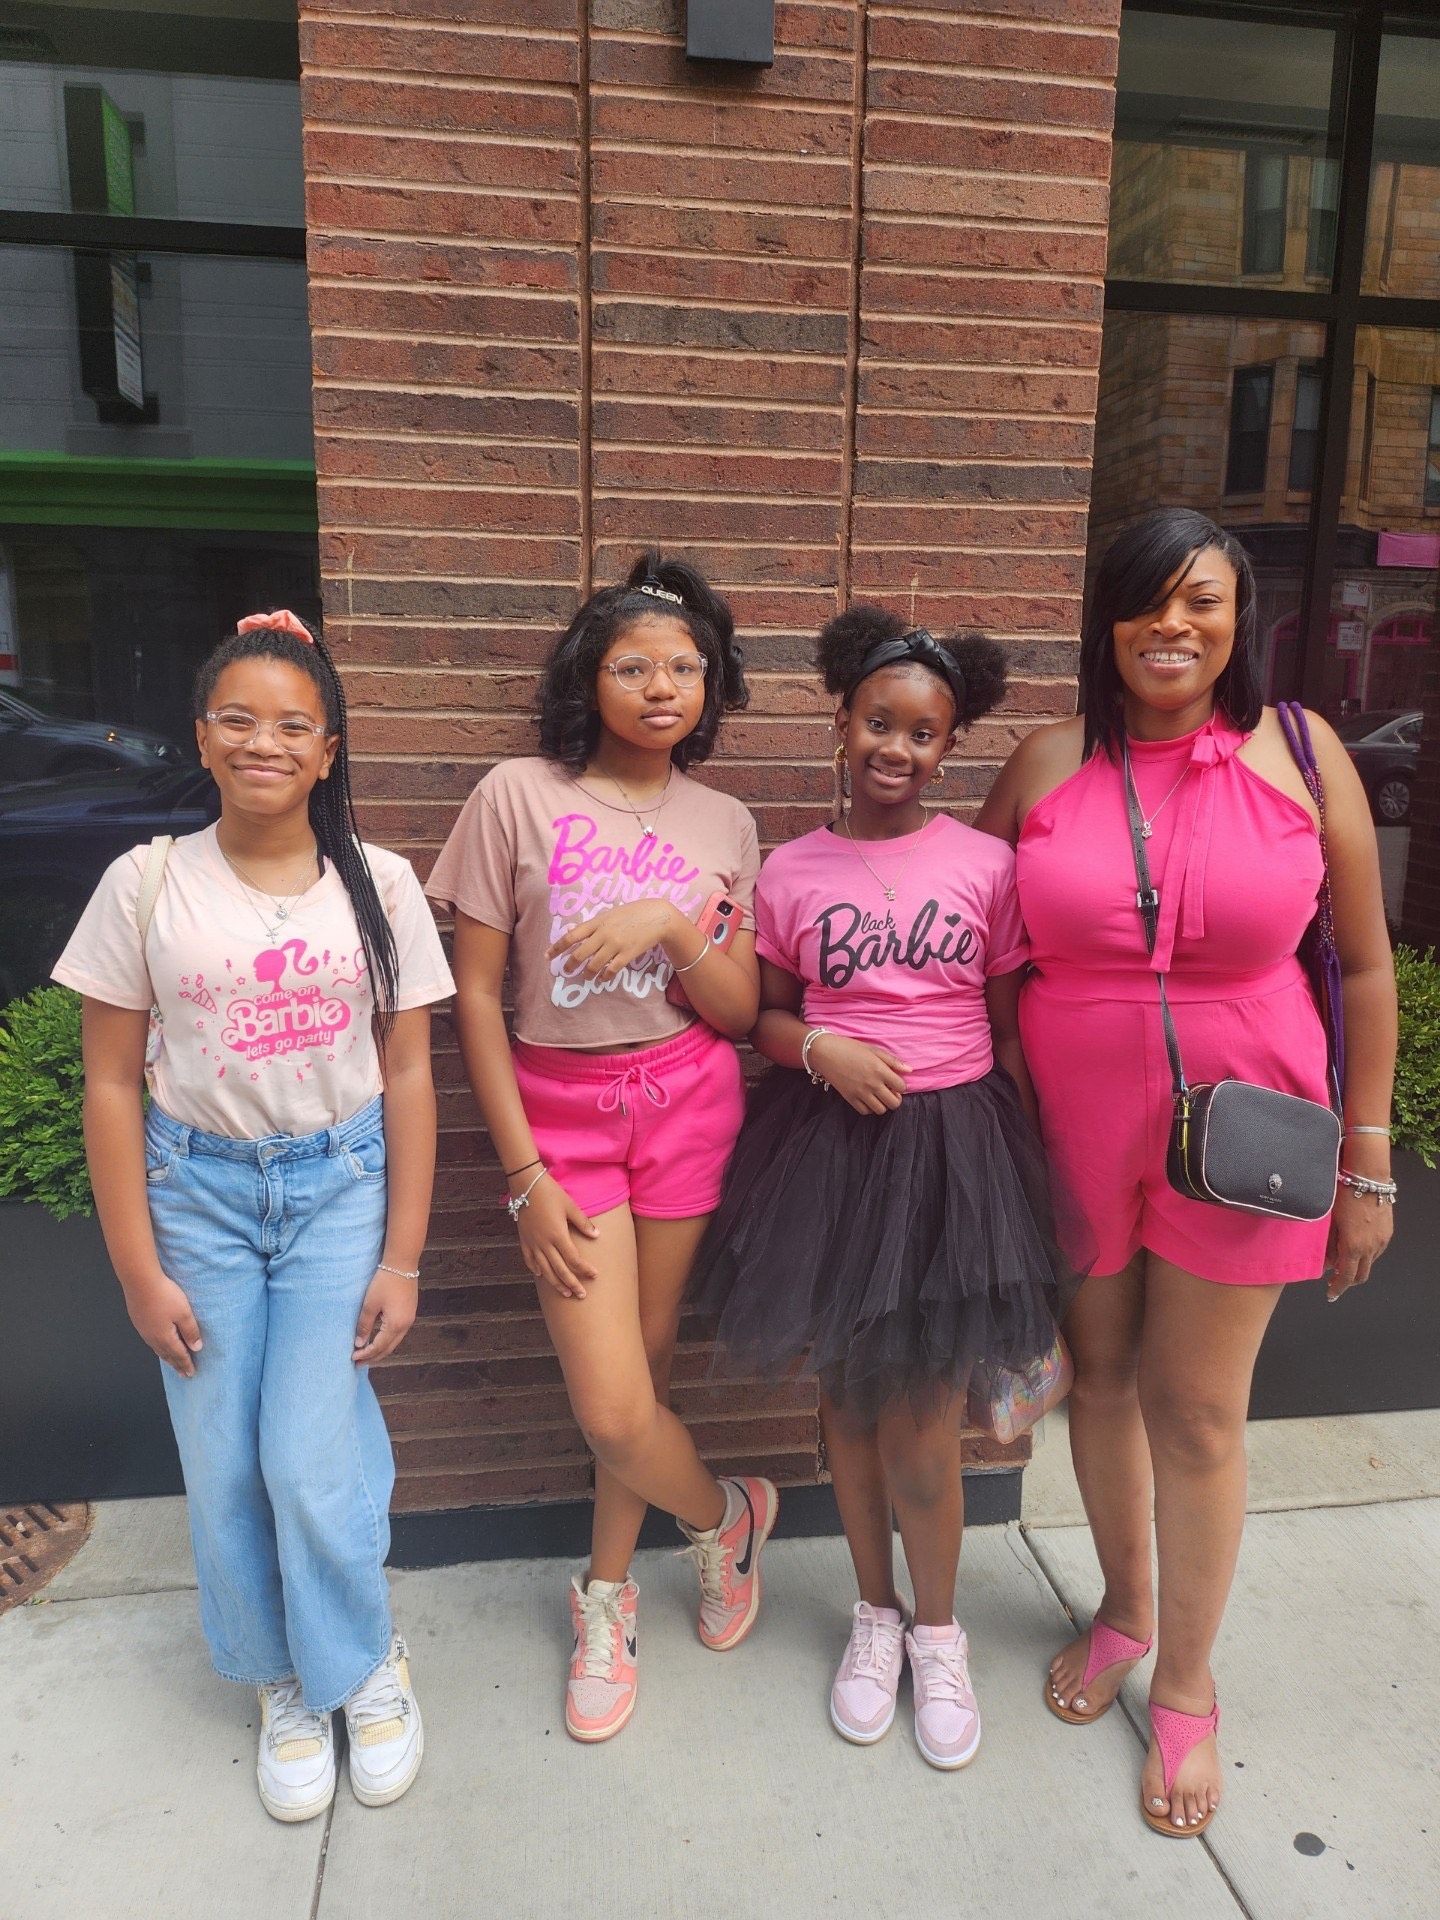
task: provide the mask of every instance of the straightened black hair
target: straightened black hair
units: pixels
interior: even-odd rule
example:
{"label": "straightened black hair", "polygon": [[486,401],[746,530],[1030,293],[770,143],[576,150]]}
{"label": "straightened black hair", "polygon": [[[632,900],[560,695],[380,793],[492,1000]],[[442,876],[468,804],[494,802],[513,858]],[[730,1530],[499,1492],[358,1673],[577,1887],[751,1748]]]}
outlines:
{"label": "straightened black hair", "polygon": [[[815,661],[828,693],[842,699],[851,692],[866,655],[880,643],[915,631],[915,623],[877,605],[858,602],[826,624],[818,638]],[[974,632],[933,636],[937,645],[950,655],[963,674],[965,694],[963,710],[956,713],[955,727],[967,727],[999,704],[1006,690],[1007,671],[1004,649],[992,639]],[[943,673],[935,671],[935,677],[953,697],[953,689]]]}
{"label": "straightened black hair", "polygon": [[[750,698],[743,674],[743,653],[734,636],[734,620],[727,603],[694,567],[651,550],[637,559],[623,583],[598,590],[585,601],[551,651],[539,682],[537,701],[540,753],[573,773],[581,773],[598,745],[601,727],[596,700],[596,680],[603,656],[632,623],[659,615],[672,615],[682,621],[707,664],[701,716],[694,730],[671,750],[672,763],[682,770],[704,761],[712,753],[724,713],[744,710]],[[642,583],[679,595],[681,604],[640,592]]]}
{"label": "straightened black hair", "polygon": [[1206,548],[1218,549],[1236,573],[1236,620],[1232,656],[1215,684],[1215,699],[1237,731],[1250,732],[1257,726],[1263,705],[1257,658],[1257,613],[1255,581],[1249,556],[1237,537],[1194,509],[1169,506],[1150,513],[1120,533],[1105,552],[1093,583],[1082,635],[1079,669],[1080,706],[1084,719],[1084,758],[1099,750],[1117,760],[1124,731],[1124,685],[1115,662],[1114,623],[1136,618],[1158,605],[1168,583]]}
{"label": "straightened black hair", "polygon": [[230,664],[249,659],[271,659],[291,665],[311,679],[321,694],[327,727],[339,742],[327,779],[316,781],[309,795],[309,816],[321,858],[335,864],[354,911],[369,974],[381,1044],[393,1028],[398,992],[398,959],[394,933],[363,850],[354,808],[349,766],[347,711],[341,679],[319,633],[312,627],[313,645],[281,629],[264,628],[230,636],[211,653],[198,670],[194,692],[195,717],[203,722],[219,677]]}

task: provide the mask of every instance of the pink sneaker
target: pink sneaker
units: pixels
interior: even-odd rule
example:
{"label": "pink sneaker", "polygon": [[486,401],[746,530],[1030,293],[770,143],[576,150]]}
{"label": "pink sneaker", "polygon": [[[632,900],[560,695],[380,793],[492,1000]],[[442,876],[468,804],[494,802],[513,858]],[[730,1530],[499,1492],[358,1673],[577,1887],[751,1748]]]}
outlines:
{"label": "pink sneaker", "polygon": [[637,1692],[637,1628],[638,1588],[632,1580],[624,1583],[590,1581],[585,1589],[571,1579],[570,1608],[576,1642],[567,1685],[565,1729],[576,1740],[593,1743],[610,1739],[624,1727],[635,1707]]}
{"label": "pink sneaker", "polygon": [[917,1626],[905,1636],[913,1676],[916,1741],[923,1756],[932,1766],[950,1771],[968,1764],[979,1748],[981,1733],[980,1715],[968,1672],[968,1641],[956,1621],[948,1628]]}
{"label": "pink sneaker", "polygon": [[876,1743],[889,1731],[895,1712],[897,1691],[904,1658],[904,1623],[900,1612],[859,1602],[854,1606],[852,1631],[830,1696],[830,1717],[835,1728],[846,1740],[863,1745]]}
{"label": "pink sneaker", "polygon": [[726,1495],[726,1514],[719,1526],[709,1532],[692,1529],[682,1521],[676,1521],[691,1544],[681,1551],[696,1561],[702,1586],[698,1628],[701,1641],[712,1650],[727,1651],[742,1642],[755,1622],[761,1598],[759,1563],[762,1549],[776,1522],[779,1503],[777,1488],[766,1478],[748,1476],[722,1479]]}

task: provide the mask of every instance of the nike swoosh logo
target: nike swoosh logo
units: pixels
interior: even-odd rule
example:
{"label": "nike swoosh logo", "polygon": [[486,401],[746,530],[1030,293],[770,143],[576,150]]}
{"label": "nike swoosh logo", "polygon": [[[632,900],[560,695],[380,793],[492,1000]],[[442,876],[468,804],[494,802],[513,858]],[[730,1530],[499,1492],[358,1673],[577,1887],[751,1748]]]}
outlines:
{"label": "nike swoosh logo", "polygon": [[743,1555],[735,1561],[735,1574],[742,1579],[748,1576],[752,1562],[755,1534],[755,1520],[753,1507],[747,1492],[742,1486],[741,1490],[749,1518],[749,1530],[746,1547]]}
{"label": "nike swoosh logo", "polygon": [[633,1637],[627,1637],[625,1641],[627,1656],[632,1662],[636,1659],[637,1653],[637,1640]]}

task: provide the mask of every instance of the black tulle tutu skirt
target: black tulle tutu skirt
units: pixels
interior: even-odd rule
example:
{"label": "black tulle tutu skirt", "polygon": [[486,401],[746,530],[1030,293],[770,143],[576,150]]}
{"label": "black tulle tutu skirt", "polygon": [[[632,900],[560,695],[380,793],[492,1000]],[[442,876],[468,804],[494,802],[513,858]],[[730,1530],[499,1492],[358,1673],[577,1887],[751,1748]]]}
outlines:
{"label": "black tulle tutu skirt", "polygon": [[716,1370],[780,1378],[803,1363],[833,1400],[866,1419],[902,1397],[922,1413],[967,1390],[976,1365],[1025,1368],[1047,1352],[1080,1277],[1059,1252],[1045,1158],[1009,1075],[998,1066],[977,1082],[905,1096],[899,1108],[882,1116],[863,1115],[801,1072],[774,1068],[754,1087],[721,1198],[692,1271],[688,1298],[716,1332]]}

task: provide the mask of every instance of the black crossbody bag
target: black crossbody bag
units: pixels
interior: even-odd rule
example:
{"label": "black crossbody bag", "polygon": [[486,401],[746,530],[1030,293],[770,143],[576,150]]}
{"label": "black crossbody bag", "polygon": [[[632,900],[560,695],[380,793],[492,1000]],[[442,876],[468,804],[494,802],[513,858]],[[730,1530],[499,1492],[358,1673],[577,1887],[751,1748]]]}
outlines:
{"label": "black crossbody bag", "polygon": [[[1342,1127],[1333,1107],[1230,1077],[1199,1086],[1187,1083],[1162,971],[1155,972],[1172,1083],[1174,1108],[1166,1171],[1171,1186],[1187,1198],[1275,1218],[1312,1222],[1324,1218],[1334,1207]],[[1161,898],[1152,883],[1141,830],[1142,818],[1127,746],[1123,750],[1126,797],[1138,889],[1136,899],[1144,926],[1148,953],[1154,956]],[[1340,1048],[1338,998],[1328,990],[1335,971],[1327,863],[1315,933],[1322,947],[1323,998],[1332,1081],[1337,1079]],[[1281,713],[1287,739],[1321,811],[1323,852],[1323,803],[1312,753],[1302,757],[1294,733],[1292,715]]]}

